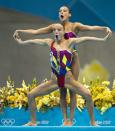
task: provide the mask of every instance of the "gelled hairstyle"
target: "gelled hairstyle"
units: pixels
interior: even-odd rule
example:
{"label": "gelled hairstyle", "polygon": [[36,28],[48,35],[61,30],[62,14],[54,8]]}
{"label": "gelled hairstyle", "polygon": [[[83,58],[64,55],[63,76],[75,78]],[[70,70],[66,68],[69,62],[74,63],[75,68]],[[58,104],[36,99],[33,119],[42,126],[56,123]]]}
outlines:
{"label": "gelled hairstyle", "polygon": [[59,9],[59,11],[61,7],[66,7],[67,8],[69,13],[71,14],[71,11],[69,7],[65,5],[61,6]]}

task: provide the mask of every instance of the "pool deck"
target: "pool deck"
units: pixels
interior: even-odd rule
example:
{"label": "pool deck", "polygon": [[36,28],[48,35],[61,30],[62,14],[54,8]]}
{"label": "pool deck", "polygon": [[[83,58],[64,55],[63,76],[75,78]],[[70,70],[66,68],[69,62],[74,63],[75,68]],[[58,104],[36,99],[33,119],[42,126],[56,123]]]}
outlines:
{"label": "pool deck", "polygon": [[34,131],[32,130],[37,131],[48,131],[46,130],[55,131],[53,130],[58,131],[71,131],[69,130],[74,131],[98,131],[96,130],[100,131],[104,130],[105,131],[115,131],[115,126],[100,126],[96,127],[90,126],[86,126],[82,127],[84,126],[80,126],[76,127],[78,126],[67,127],[53,126],[45,126],[47,127],[41,126],[34,127],[30,126],[32,127],[17,126],[0,126],[0,131],[10,131],[8,130],[15,131],[21,131],[19,130],[24,131],[32,131],[30,130]]}

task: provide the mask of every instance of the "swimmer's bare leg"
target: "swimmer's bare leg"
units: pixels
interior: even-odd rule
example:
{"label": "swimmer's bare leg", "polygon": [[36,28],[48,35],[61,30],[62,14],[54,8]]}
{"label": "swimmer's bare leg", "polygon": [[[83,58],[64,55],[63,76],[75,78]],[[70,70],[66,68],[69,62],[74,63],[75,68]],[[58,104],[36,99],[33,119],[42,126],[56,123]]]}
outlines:
{"label": "swimmer's bare leg", "polygon": [[63,116],[63,118],[64,120],[62,125],[65,126],[66,125],[68,121],[67,114],[67,104],[66,99],[67,89],[65,88],[60,88],[60,104]]}
{"label": "swimmer's bare leg", "polygon": [[[75,80],[79,80],[78,79],[80,68],[80,64],[78,54],[75,50],[75,52],[73,52],[72,66],[72,73],[75,79]],[[71,90],[69,91],[70,93],[70,121],[68,121],[68,125],[70,126],[73,125],[74,111],[76,107],[76,93]]]}
{"label": "swimmer's bare leg", "polygon": [[93,109],[94,107],[90,92],[89,91],[89,90],[84,87],[81,83],[75,80],[71,72],[68,72],[66,76],[66,83],[68,83],[64,86],[75,92],[76,93],[77,93],[82,96],[84,97],[82,98],[85,98],[88,111],[90,117],[91,123],[92,126],[96,126],[96,122],[95,124]]}
{"label": "swimmer's bare leg", "polygon": [[43,83],[38,86],[28,93],[28,98],[29,108],[31,119],[32,120],[28,123],[24,125],[26,125],[31,126],[29,125],[33,126],[31,125],[35,126],[36,124],[36,106],[35,99],[36,97],[46,95],[52,92],[52,91],[56,91],[54,90],[58,89],[57,84],[54,84],[56,83],[52,80],[50,80],[48,81]]}
{"label": "swimmer's bare leg", "polygon": [[76,107],[76,93],[74,91],[70,90],[69,89],[70,95],[70,120],[68,121],[68,125],[71,126],[73,125],[74,113],[74,111]]}

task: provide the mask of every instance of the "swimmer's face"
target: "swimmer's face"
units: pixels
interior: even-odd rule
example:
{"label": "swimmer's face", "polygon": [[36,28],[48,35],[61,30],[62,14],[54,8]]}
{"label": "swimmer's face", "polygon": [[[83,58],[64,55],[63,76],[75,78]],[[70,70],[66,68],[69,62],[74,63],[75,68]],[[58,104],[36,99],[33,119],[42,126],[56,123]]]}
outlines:
{"label": "swimmer's face", "polygon": [[60,24],[54,24],[53,30],[54,36],[56,40],[61,40],[64,35],[64,33],[63,26]]}
{"label": "swimmer's face", "polygon": [[59,10],[59,18],[61,22],[67,21],[69,18],[70,16],[71,18],[71,13],[69,12],[69,8],[65,6],[62,6]]}

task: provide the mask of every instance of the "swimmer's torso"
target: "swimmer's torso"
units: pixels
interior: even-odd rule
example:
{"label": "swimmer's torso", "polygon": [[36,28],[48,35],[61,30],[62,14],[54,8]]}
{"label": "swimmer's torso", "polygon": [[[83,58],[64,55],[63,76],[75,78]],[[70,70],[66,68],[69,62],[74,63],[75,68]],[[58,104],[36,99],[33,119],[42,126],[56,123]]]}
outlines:
{"label": "swimmer's torso", "polygon": [[57,46],[55,42],[53,42],[51,43],[50,52],[50,62],[52,71],[57,77],[57,82],[59,87],[64,87],[65,75],[68,71],[71,71],[71,67],[73,54],[72,55],[71,51],[67,50],[68,49],[64,46],[60,45],[62,47],[60,51],[60,47]]}
{"label": "swimmer's torso", "polygon": [[55,42],[54,41],[53,47],[59,52],[60,51],[67,50],[72,53],[73,49],[72,50],[72,46],[70,46],[70,42],[69,39],[68,40],[64,40],[64,41],[60,43],[62,44],[59,44]]}
{"label": "swimmer's torso", "polygon": [[67,24],[63,25],[65,33],[70,32],[72,32],[76,34],[77,36],[79,32],[79,30],[75,25],[75,23],[69,22]]}
{"label": "swimmer's torso", "polygon": [[65,73],[69,70],[71,70],[71,65],[73,54],[72,56],[71,49],[67,48],[66,41],[64,44],[63,41],[59,47],[54,41],[51,45],[50,50],[50,60],[51,66],[53,69],[54,70],[55,70],[58,75],[65,75]]}

